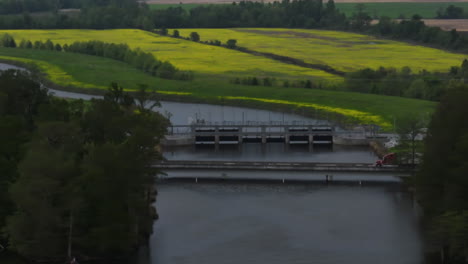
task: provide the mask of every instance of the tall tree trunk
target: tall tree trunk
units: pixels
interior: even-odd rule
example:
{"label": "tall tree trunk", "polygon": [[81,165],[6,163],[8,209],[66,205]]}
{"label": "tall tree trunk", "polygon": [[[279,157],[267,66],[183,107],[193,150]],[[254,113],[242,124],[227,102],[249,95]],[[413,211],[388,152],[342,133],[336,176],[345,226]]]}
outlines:
{"label": "tall tree trunk", "polygon": [[69,225],[68,241],[67,254],[68,258],[71,259],[72,255],[72,244],[73,226],[74,218],[73,211],[70,212]]}

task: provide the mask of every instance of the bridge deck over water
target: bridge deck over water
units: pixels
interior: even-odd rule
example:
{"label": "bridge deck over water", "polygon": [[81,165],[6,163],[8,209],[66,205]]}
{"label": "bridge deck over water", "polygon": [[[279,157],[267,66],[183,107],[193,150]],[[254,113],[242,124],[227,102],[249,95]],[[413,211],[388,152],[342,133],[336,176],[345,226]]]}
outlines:
{"label": "bridge deck over water", "polygon": [[384,173],[395,173],[408,172],[408,174],[413,170],[409,167],[393,166],[376,167],[374,164],[364,163],[324,163],[302,162],[272,162],[250,161],[206,161],[184,160],[170,160],[168,161],[164,161],[154,164],[154,167],[160,169],[183,169],[224,170],[253,170],[276,171],[312,171],[335,172],[361,172]]}

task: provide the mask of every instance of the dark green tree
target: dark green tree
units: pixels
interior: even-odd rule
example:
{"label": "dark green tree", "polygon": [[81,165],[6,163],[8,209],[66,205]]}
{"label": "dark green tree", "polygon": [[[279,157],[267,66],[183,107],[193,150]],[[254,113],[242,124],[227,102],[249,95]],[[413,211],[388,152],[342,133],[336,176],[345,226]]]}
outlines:
{"label": "dark green tree", "polygon": [[419,160],[418,156],[422,153],[421,144],[417,144],[419,143],[423,137],[424,133],[424,129],[427,125],[425,118],[420,116],[412,116],[399,121],[397,128],[396,128],[399,135],[398,156],[399,162],[404,164],[408,164],[414,167]]}
{"label": "dark green tree", "polygon": [[433,243],[443,251],[446,263],[464,263],[468,257],[468,232],[466,232],[468,224],[467,220],[468,204],[468,162],[467,158],[468,152],[468,109],[466,105],[468,98],[468,87],[461,85],[457,85],[448,89],[432,118],[427,135],[423,160],[420,172],[416,176],[415,181],[418,198],[425,211],[425,217],[429,220]]}
{"label": "dark green tree", "polygon": [[55,47],[53,42],[49,39],[47,39],[47,40],[44,44],[44,48],[47,50],[54,50]]}
{"label": "dark green tree", "polygon": [[201,41],[200,40],[200,37],[198,33],[196,32],[191,32],[190,35],[190,40],[197,42]]}
{"label": "dark green tree", "polygon": [[369,26],[372,19],[370,15],[366,12],[366,8],[364,4],[360,3],[355,5],[355,11],[353,14],[351,18],[351,27],[357,30],[361,30]]}
{"label": "dark green tree", "polygon": [[237,47],[237,45],[236,47],[237,40],[233,39],[229,39],[226,43],[226,46],[231,49],[233,49]]}
{"label": "dark green tree", "polygon": [[167,28],[161,28],[159,32],[160,34],[164,36],[168,35],[168,31]]}
{"label": "dark green tree", "polygon": [[148,91],[148,86],[143,84],[139,84],[138,87],[138,91],[134,93],[133,97],[134,97],[136,106],[140,111],[144,111],[144,109],[152,110],[156,107],[160,107],[161,106],[160,102],[159,97],[155,91]]}
{"label": "dark green tree", "polygon": [[13,37],[11,35],[7,34],[3,34],[1,38],[0,39],[0,46],[7,47],[11,47],[13,48],[17,46],[15,41]]}
{"label": "dark green tree", "polygon": [[61,122],[54,122],[41,125],[35,139],[31,144],[28,152],[18,168],[20,176],[11,188],[11,196],[17,210],[8,220],[6,229],[11,247],[20,254],[29,258],[37,260],[66,259],[68,242],[67,236],[72,228],[71,223],[72,213],[77,205],[79,197],[75,195],[79,187],[75,182],[80,173],[76,161],[77,156],[82,145],[80,141],[81,137],[77,126]]}
{"label": "dark green tree", "polygon": [[57,51],[62,51],[62,49],[61,45],[57,43],[57,45],[56,43],[54,49]]}
{"label": "dark green tree", "polygon": [[112,82],[108,90],[108,91],[104,96],[104,100],[116,103],[126,107],[133,105],[133,99],[128,93],[124,92],[124,91],[123,87],[118,84],[114,82]]}

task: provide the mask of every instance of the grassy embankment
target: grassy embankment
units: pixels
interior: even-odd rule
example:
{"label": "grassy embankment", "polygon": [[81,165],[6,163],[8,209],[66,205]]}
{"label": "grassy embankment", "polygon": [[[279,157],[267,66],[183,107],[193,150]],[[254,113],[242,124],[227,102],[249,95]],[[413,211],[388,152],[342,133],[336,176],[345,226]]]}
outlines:
{"label": "grassy embankment", "polygon": [[[95,39],[107,42],[125,43],[134,48],[138,47],[145,51],[152,52],[159,59],[167,60],[184,70],[192,70],[195,74],[195,81],[189,82],[162,80],[145,74],[123,63],[107,59],[75,54],[32,50],[10,49],[1,49],[0,55],[10,57],[5,59],[21,58],[32,60],[40,64],[43,71],[47,72],[50,80],[62,86],[103,89],[113,80],[130,89],[134,89],[138,83],[146,83],[164,93],[176,94],[197,100],[219,103],[247,105],[251,106],[275,108],[279,107],[314,112],[311,108],[346,116],[364,123],[374,123],[386,128],[390,128],[394,118],[400,119],[411,114],[419,115],[431,112],[435,104],[431,102],[376,95],[296,88],[245,86],[231,84],[227,81],[232,77],[255,76],[260,77],[265,76],[292,79],[314,78],[338,83],[340,78],[324,72],[283,63],[219,47],[205,45],[184,40],[158,36],[150,33],[137,30],[107,30],[103,31],[85,30],[19,30],[17,31],[2,31],[13,35],[16,39],[43,40],[50,39],[55,42],[62,44]],[[342,50],[328,46],[330,62],[339,65],[340,58],[347,68],[358,67],[352,60],[351,55],[341,54]],[[298,38],[289,42],[290,48],[283,46],[280,51],[288,50],[308,58],[312,50],[299,44]],[[461,57],[454,63],[454,58],[447,60],[443,58],[434,59],[431,66],[435,65],[442,69],[458,64]],[[270,45],[269,41],[276,35],[254,34],[255,37],[264,38],[266,46]],[[278,34],[275,39],[281,44],[285,44],[284,40]],[[372,60],[379,66],[383,58]],[[419,47],[420,49],[444,53],[436,50]],[[315,45],[326,47],[330,44],[320,43]],[[290,47],[297,47],[303,50],[296,51]],[[346,37],[346,33],[334,33],[342,36]],[[221,35],[229,30],[219,30]],[[353,53],[358,58],[365,55]],[[359,38],[353,35],[353,41]],[[239,38],[239,46],[243,43]]]}
{"label": "grassy embankment", "polygon": [[459,66],[464,58],[468,58],[468,55],[452,53],[432,48],[424,47],[395,41],[379,39],[370,36],[344,32],[317,30],[291,29],[276,29],[256,28],[242,29],[179,29],[182,36],[188,36],[191,32],[196,31],[203,41],[218,40],[224,43],[229,39],[236,39],[238,46],[261,52],[271,53],[303,60],[307,63],[328,65],[338,70],[347,72],[368,67],[376,69],[381,66],[399,68],[407,66],[416,72],[420,70],[447,72],[451,66]]}
{"label": "grassy embankment", "polygon": [[[411,18],[415,13],[425,18],[435,18],[438,10],[440,9],[445,10],[450,5],[461,7],[465,10],[468,10],[468,2],[394,2],[383,2],[373,3],[368,2],[364,3],[365,9],[374,19],[382,16],[386,16],[392,18]],[[180,7],[186,10],[190,10],[192,8],[208,4],[180,4],[151,4],[150,8],[154,10],[159,9],[166,9],[170,7]],[[335,3],[335,6],[349,17],[355,12],[357,3]]]}

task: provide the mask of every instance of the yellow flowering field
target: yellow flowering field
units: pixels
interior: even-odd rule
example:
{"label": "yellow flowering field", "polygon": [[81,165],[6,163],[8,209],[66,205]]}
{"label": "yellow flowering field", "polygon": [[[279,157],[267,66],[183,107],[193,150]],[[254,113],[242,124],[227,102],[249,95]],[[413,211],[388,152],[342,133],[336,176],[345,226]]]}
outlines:
{"label": "yellow flowering field", "polygon": [[287,105],[297,107],[301,107],[313,109],[321,110],[332,113],[335,113],[352,118],[361,122],[369,124],[378,124],[382,128],[386,130],[390,129],[392,127],[391,123],[380,116],[367,112],[356,110],[337,107],[328,106],[314,103],[301,102],[282,100],[259,98],[247,97],[231,96],[219,97],[226,100],[232,100],[255,101],[283,105]]}
{"label": "yellow flowering field", "polygon": [[468,55],[452,53],[437,49],[377,38],[365,35],[335,31],[299,29],[245,28],[236,29],[179,29],[181,36],[188,36],[192,32],[198,32],[202,41],[219,40],[224,44],[229,39],[236,39],[238,46],[261,52],[271,53],[303,60],[308,63],[328,65],[342,71],[351,71],[368,67],[376,69],[381,66],[399,68],[407,66],[416,72],[422,70],[446,72],[453,66],[459,66]]}
{"label": "yellow flowering field", "polygon": [[126,43],[132,48],[139,48],[144,51],[153,53],[159,60],[168,60],[177,67],[183,70],[188,70],[207,75],[226,75],[232,77],[255,76],[265,76],[288,79],[322,79],[328,82],[342,81],[342,78],[320,70],[310,69],[279,62],[259,56],[255,56],[240,52],[219,47],[206,45],[186,40],[160,36],[146,31],[131,29],[117,29],[115,30],[0,30],[0,34],[7,33],[13,36],[18,43],[23,39],[34,41],[38,40],[45,41],[49,39],[55,43],[64,44],[68,44],[78,41],[98,40],[111,43]]}

